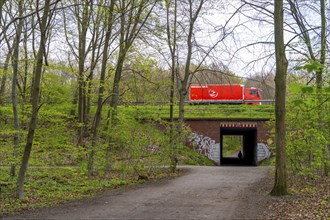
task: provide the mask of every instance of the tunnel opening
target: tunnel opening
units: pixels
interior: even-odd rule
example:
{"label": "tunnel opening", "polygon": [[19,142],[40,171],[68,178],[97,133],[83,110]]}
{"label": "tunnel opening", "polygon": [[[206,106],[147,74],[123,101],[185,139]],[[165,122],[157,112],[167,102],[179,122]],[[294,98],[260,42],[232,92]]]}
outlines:
{"label": "tunnel opening", "polygon": [[239,128],[229,127],[231,128],[225,127],[227,128],[220,128],[220,165],[228,165],[257,166],[257,128]]}

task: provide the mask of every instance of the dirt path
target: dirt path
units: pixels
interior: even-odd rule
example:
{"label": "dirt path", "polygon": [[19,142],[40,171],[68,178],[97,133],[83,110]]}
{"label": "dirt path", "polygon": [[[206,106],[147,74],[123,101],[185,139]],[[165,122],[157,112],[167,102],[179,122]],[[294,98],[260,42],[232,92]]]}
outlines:
{"label": "dirt path", "polygon": [[213,219],[255,219],[257,215],[261,212],[269,199],[266,194],[258,190],[269,169],[265,167],[183,167],[187,171],[183,176],[169,180],[164,180],[145,184],[130,189],[106,193],[98,197],[74,202],[56,207],[45,208],[15,216],[4,219]]}

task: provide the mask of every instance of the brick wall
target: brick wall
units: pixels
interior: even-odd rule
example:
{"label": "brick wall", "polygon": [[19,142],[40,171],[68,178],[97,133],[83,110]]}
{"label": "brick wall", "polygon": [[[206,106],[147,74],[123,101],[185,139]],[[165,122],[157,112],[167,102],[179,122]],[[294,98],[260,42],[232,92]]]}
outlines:
{"label": "brick wall", "polygon": [[256,123],[257,125],[257,141],[261,143],[266,143],[269,136],[269,129],[266,124],[269,120],[270,119],[185,119],[185,123],[190,127],[192,131],[198,133],[198,134],[210,137],[218,143],[220,142],[220,123],[226,123],[226,122],[230,123],[234,122],[247,123]]}

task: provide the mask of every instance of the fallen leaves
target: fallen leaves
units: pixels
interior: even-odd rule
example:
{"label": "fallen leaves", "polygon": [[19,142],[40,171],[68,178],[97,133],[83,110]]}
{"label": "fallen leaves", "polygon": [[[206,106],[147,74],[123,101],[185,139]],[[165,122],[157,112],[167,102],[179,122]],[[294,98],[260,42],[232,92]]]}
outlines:
{"label": "fallen leaves", "polygon": [[292,176],[289,181],[290,183],[290,195],[281,197],[272,197],[272,204],[268,208],[262,215],[264,219],[309,219],[313,220],[318,219],[326,220],[330,219],[330,177],[324,177],[316,180],[312,180],[302,177]]}

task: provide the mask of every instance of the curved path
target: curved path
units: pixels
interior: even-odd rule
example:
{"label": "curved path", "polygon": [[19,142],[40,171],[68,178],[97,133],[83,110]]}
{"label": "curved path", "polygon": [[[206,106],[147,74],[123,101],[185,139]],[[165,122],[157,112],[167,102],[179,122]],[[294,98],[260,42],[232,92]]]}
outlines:
{"label": "curved path", "polygon": [[23,213],[21,215],[4,218],[7,219],[249,219],[254,218],[259,211],[256,203],[260,202],[260,195],[255,198],[250,198],[256,194],[256,190],[251,188],[259,183],[266,175],[269,169],[266,167],[195,167],[190,166],[181,168],[187,170],[183,176],[171,179],[152,182],[129,189],[105,193],[95,198],[81,200],[55,207],[44,208],[29,212]]}

